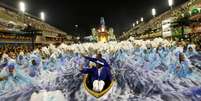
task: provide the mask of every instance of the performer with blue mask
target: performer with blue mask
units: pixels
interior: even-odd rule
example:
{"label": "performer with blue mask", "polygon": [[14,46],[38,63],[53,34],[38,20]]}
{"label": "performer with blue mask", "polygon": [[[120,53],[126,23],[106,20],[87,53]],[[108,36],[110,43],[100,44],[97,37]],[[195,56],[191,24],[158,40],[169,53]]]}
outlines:
{"label": "performer with blue mask", "polygon": [[62,66],[63,65],[65,64],[65,60],[66,58],[64,54],[65,53],[59,53],[58,56],[59,64],[60,62]]}
{"label": "performer with blue mask", "polygon": [[17,58],[16,60],[17,64],[22,65],[24,63],[24,59],[23,55],[20,54]]}
{"label": "performer with blue mask", "polygon": [[177,59],[176,63],[172,65],[171,69],[171,73],[175,74],[177,77],[181,78],[185,78],[191,74],[192,72],[191,68],[190,67],[190,63],[185,57],[183,53],[179,53],[179,59]]}
{"label": "performer with blue mask", "polygon": [[147,51],[146,49],[145,51],[144,58],[145,60],[143,68],[147,69],[148,70],[153,70],[158,66],[159,66],[161,62],[158,54],[156,54],[156,52],[154,48],[148,47]]}
{"label": "performer with blue mask", "polygon": [[124,61],[127,57],[127,56],[126,52],[122,49],[121,49],[117,52],[118,56],[117,54],[117,59],[121,60],[119,61]]}
{"label": "performer with blue mask", "polygon": [[144,61],[144,59],[143,54],[144,54],[143,51],[144,53],[144,49],[142,47],[138,46],[137,47],[135,50],[133,57],[137,60],[139,64],[143,65]]}
{"label": "performer with blue mask", "polygon": [[11,63],[8,67],[9,69],[9,73],[11,70],[11,74],[13,77],[13,79],[15,82],[19,87],[23,87],[32,85],[32,79],[18,68],[17,69],[17,65],[15,63]]}
{"label": "performer with blue mask", "polygon": [[117,68],[122,68],[126,59],[127,59],[127,55],[123,49],[119,49],[116,53],[115,56],[115,60],[114,61]]}
{"label": "performer with blue mask", "polygon": [[7,54],[3,54],[2,59],[0,63],[0,70],[1,70],[8,65],[9,58]]}
{"label": "performer with blue mask", "polygon": [[12,90],[16,87],[16,83],[14,81],[14,76],[13,75],[15,71],[14,64],[8,64],[6,68],[3,69],[0,73],[1,82],[0,83],[1,86],[0,87],[1,90],[3,90],[7,91]]}
{"label": "performer with blue mask", "polygon": [[45,70],[53,71],[57,69],[57,61],[58,63],[56,56],[55,55],[51,55],[50,58],[45,61],[46,62],[43,67],[44,71]]}
{"label": "performer with blue mask", "polygon": [[33,57],[30,62],[29,66],[28,71],[29,76],[34,77],[40,74],[40,61],[37,57]]}
{"label": "performer with blue mask", "polygon": [[187,57],[188,58],[189,58],[198,54],[195,49],[194,49],[192,45],[188,45],[187,50],[185,53]]}
{"label": "performer with blue mask", "polygon": [[25,58],[27,58],[24,54],[23,52],[19,52],[21,53],[18,55],[16,59],[17,67],[23,70],[27,70],[24,68],[28,67],[28,60]]}
{"label": "performer with blue mask", "polygon": [[1,85],[0,89],[5,90],[12,90],[17,88],[18,87],[23,87],[32,85],[32,81],[30,77],[28,76],[27,76],[17,68],[16,69],[17,64],[16,66],[15,61],[11,61],[13,60],[9,61],[8,66],[1,71],[0,74],[1,81],[0,85]]}

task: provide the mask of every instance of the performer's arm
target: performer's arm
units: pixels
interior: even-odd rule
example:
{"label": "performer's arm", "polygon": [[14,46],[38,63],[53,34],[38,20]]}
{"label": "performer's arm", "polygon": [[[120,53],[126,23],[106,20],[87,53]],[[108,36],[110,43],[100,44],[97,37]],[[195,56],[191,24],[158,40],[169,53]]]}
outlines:
{"label": "performer's arm", "polygon": [[92,70],[91,68],[83,68],[83,65],[80,65],[80,72],[84,74],[87,74],[93,71]]}
{"label": "performer's arm", "polygon": [[84,58],[90,61],[95,62],[98,60],[98,59],[85,56],[84,57]]}

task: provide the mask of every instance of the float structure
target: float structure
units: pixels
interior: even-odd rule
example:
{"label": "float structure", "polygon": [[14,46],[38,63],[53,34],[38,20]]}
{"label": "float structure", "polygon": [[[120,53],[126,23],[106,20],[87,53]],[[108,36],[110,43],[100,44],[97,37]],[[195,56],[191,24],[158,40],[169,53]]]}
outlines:
{"label": "float structure", "polygon": [[107,42],[111,41],[115,41],[116,39],[116,37],[115,37],[113,28],[106,29],[108,28],[105,26],[105,22],[104,17],[101,17],[100,22],[100,27],[96,29],[97,28],[92,28],[91,33],[92,31],[92,36],[90,40],[91,40],[104,43]]}

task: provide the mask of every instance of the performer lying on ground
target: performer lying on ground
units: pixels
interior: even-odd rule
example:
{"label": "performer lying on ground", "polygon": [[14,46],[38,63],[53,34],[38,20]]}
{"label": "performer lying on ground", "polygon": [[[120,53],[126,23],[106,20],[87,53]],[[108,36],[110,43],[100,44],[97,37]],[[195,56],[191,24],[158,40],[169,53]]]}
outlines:
{"label": "performer lying on ground", "polygon": [[103,59],[101,54],[97,54],[96,58],[85,57],[85,59],[89,59],[88,60],[93,62],[96,63],[96,66],[91,67],[93,68],[86,67],[88,68],[83,68],[83,65],[80,65],[81,69],[81,72],[85,74],[90,74],[91,76],[91,78],[89,80],[90,84],[93,84],[93,90],[97,92],[101,92],[103,90],[106,83],[106,81],[110,81],[112,80],[112,76],[110,70],[110,68],[108,64],[105,59]]}

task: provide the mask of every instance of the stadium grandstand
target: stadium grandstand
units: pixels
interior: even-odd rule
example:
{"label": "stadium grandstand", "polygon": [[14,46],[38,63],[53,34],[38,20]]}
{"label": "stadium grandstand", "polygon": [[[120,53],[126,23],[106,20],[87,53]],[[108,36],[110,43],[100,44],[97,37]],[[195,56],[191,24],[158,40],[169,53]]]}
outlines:
{"label": "stadium grandstand", "polygon": [[[132,36],[133,37],[135,37],[135,39],[153,39],[159,37],[165,37],[163,34],[163,26],[162,22],[166,21],[164,20],[173,19],[174,17],[174,20],[171,25],[171,26],[173,30],[170,37],[172,38],[173,37],[175,38],[179,36],[183,36],[181,34],[183,33],[184,35],[188,36],[192,36],[192,34],[198,33],[194,36],[199,36],[201,31],[196,31],[192,29],[195,29],[194,26],[199,26],[198,23],[195,25],[196,22],[200,20],[201,16],[200,17],[201,0],[188,0],[188,1],[181,5],[174,7],[171,9],[162,13],[155,17],[147,21],[142,22],[138,24],[137,24],[121,36],[120,39],[123,40],[127,39]],[[182,25],[183,27],[184,28],[180,27],[181,28],[176,27],[176,25],[180,24],[185,24],[185,22],[180,22],[182,21],[189,21],[188,23],[190,24],[186,25]],[[198,11],[195,15],[195,9],[198,9]],[[191,19],[195,17],[196,15],[197,19]],[[182,32],[181,29],[185,30]],[[176,33],[177,31],[178,33]],[[181,35],[177,35],[179,34]],[[185,19],[186,18],[188,19]]]}
{"label": "stadium grandstand", "polygon": [[50,25],[40,19],[39,18],[27,13],[23,13],[18,10],[15,8],[9,7],[8,5],[1,3],[0,4],[0,41],[1,47],[4,47],[9,44],[9,46],[17,45],[21,45],[26,46],[26,45],[30,46],[34,48],[34,46],[38,46],[52,44],[57,44],[64,43],[69,44],[73,43],[73,41],[74,37]]}

